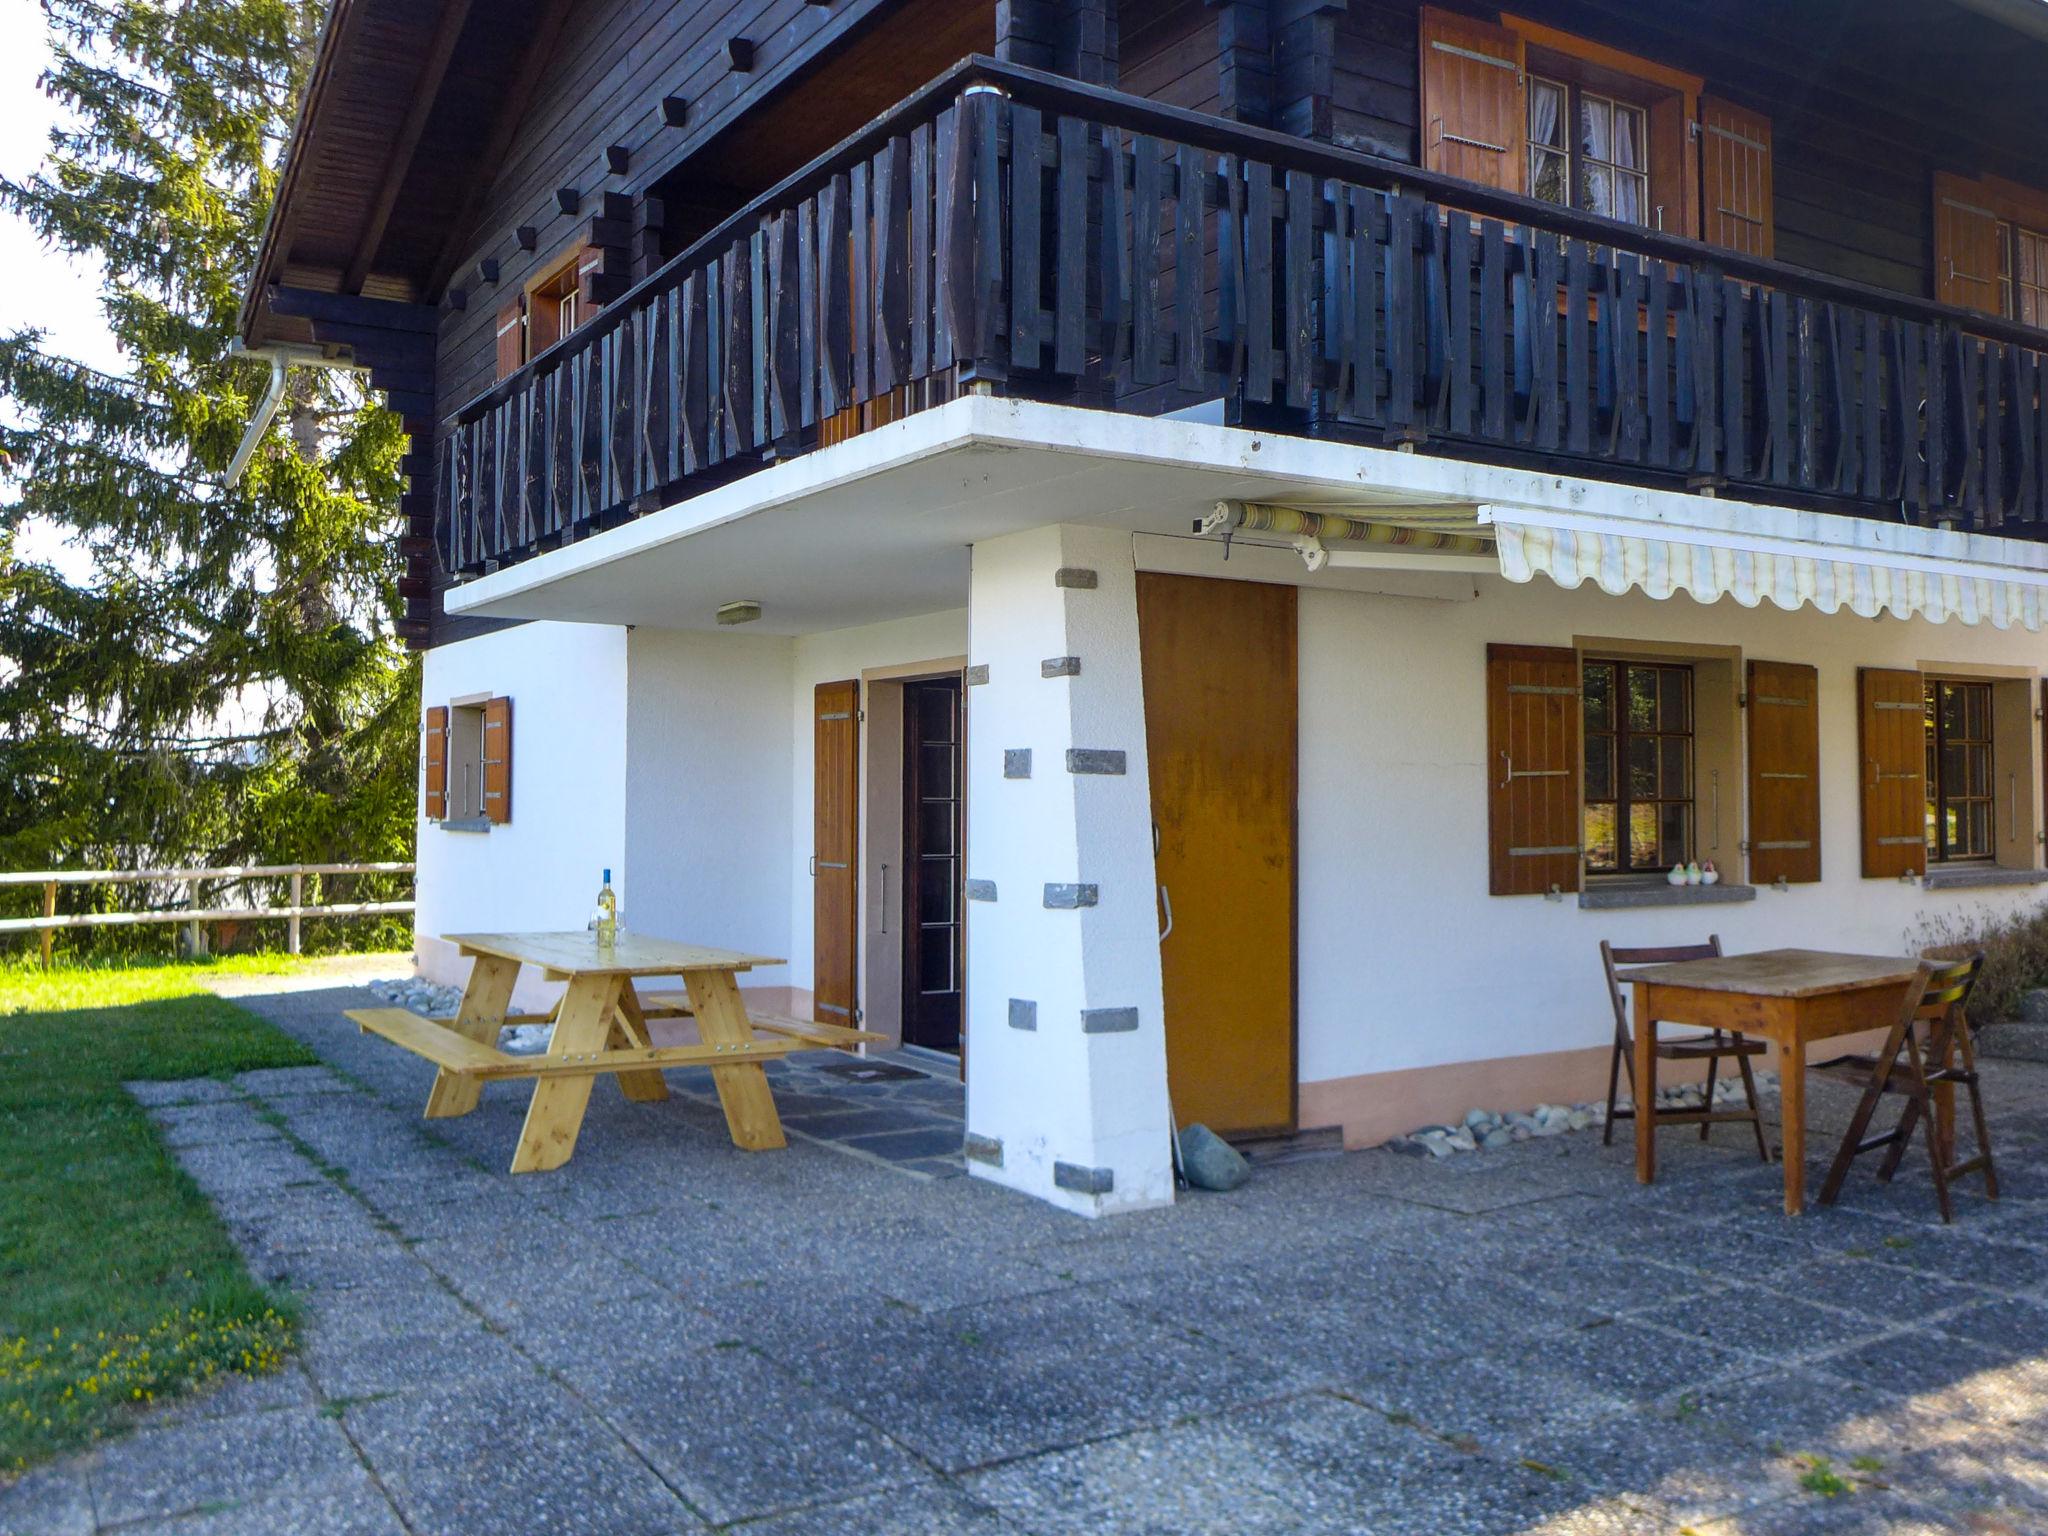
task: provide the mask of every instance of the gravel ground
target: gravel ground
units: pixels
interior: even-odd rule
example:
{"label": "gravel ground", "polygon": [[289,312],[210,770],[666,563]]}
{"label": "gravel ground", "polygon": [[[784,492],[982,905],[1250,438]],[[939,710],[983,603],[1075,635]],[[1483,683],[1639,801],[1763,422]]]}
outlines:
{"label": "gravel ground", "polygon": [[[815,1061],[776,1068],[778,1098],[811,1128],[774,1155],[733,1150],[704,1075],[674,1072],[669,1102],[631,1106],[601,1083],[575,1159],[557,1174],[514,1179],[505,1173],[527,1091],[496,1084],[469,1118],[421,1121],[430,1069],[342,1021],[378,970],[231,982],[246,1002],[318,1050],[329,1067],[251,1074],[235,1085],[149,1085],[154,1112],[261,1272],[303,1293],[309,1327],[287,1370],[157,1412],[128,1437],[0,1491],[0,1531],[12,1533],[603,1533],[731,1528],[763,1533],[1573,1533],[1725,1536],[2048,1531],[2048,1066],[1995,1062],[1988,1087],[2005,1198],[1963,1192],[1954,1228],[1941,1228],[1918,1153],[1891,1188],[1860,1171],[1840,1206],[1788,1222],[1777,1210],[1780,1177],[1728,1126],[1709,1144],[1667,1132],[1658,1186],[1634,1184],[1628,1148],[1578,1133],[1437,1161],[1380,1150],[1263,1166],[1240,1192],[1185,1198],[1175,1209],[1086,1223],[918,1158],[898,1162],[857,1145],[874,1115],[905,1109],[957,1124],[957,1087],[826,1080]],[[1848,1100],[1818,1086],[1811,1181]]]}

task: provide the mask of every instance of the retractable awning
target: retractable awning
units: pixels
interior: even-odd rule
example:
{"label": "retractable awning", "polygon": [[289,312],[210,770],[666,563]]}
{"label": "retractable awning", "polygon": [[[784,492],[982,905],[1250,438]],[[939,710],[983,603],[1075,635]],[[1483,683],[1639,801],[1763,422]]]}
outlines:
{"label": "retractable awning", "polygon": [[2048,545],[1842,516],[1726,503],[1695,506],[1699,521],[1685,522],[1505,505],[1312,508],[1222,501],[1197,530],[1211,535],[1278,535],[1289,539],[1312,570],[1361,563],[1396,566],[1432,554],[1456,556],[1464,569],[1492,563],[1511,582],[1526,583],[1541,575],[1570,590],[1590,582],[1616,597],[1635,589],[1661,600],[1683,591],[1704,604],[1728,597],[1751,609],[1768,600],[1780,608],[1901,617],[2039,631],[2048,621]]}
{"label": "retractable awning", "polygon": [[[1602,516],[1496,507],[1479,508],[1479,521],[1491,527],[1503,576],[1522,584],[1542,575],[1570,590],[1590,581],[1613,596],[1635,589],[1660,600],[1682,591],[1704,603],[1728,597],[1751,609],[1766,601],[1789,611],[1806,605],[1829,614],[1845,609],[1863,617],[1892,616],[2040,630],[2048,614],[2048,569],[1990,563],[1904,549],[1850,548],[1747,531],[1683,528]],[[2019,558],[2040,561],[2038,546],[1997,540]],[[1924,535],[1935,531],[1874,525],[1890,534]]]}

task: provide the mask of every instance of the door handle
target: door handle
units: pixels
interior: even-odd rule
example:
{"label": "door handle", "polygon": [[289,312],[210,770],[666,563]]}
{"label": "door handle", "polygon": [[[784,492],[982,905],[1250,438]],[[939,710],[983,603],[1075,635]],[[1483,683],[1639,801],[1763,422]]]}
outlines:
{"label": "door handle", "polygon": [[880,933],[888,934],[888,864],[883,862],[880,866]]}
{"label": "door handle", "polygon": [[1163,943],[1173,930],[1174,922],[1168,887],[1162,883],[1159,887],[1160,901],[1163,913],[1163,925],[1158,940]]}
{"label": "door handle", "polygon": [[809,873],[814,879],[817,875],[818,863],[817,858],[814,853],[809,859]]}

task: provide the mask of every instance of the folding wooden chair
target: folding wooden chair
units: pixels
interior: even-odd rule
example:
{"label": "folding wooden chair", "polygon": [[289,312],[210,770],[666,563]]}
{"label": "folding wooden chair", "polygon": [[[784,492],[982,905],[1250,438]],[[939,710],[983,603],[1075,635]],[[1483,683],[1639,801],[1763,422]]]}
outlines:
{"label": "folding wooden chair", "polygon": [[[1619,949],[1603,939],[1599,947],[1614,1016],[1614,1042],[1611,1058],[1603,1143],[1611,1145],[1615,1121],[1650,1113],[1656,1126],[1698,1123],[1703,1142],[1715,1123],[1747,1122],[1752,1124],[1761,1160],[1770,1161],[1750,1058],[1765,1053],[1766,1043],[1721,1030],[1656,1040],[1654,1051],[1660,1061],[1706,1061],[1705,1099],[1700,1110],[1659,1111],[1654,1104],[1645,1106],[1636,1090],[1631,1029],[1626,991],[1628,968],[1720,957],[1723,951],[1717,934],[1701,945]],[[1713,1095],[1721,1060],[1736,1061],[1747,1099],[1747,1109],[1715,1110]],[[1631,1108],[1618,1108],[1618,1088],[1624,1069],[1629,1078]],[[1658,1021],[1635,1021],[1654,1033]]]}
{"label": "folding wooden chair", "polygon": [[[1888,1147],[1878,1178],[1892,1180],[1915,1129],[1923,1124],[1942,1221],[1953,1221],[1950,1182],[1973,1173],[1984,1174],[1987,1198],[1997,1199],[1998,1189],[1980,1090],[1973,1037],[1965,1009],[1985,959],[1981,951],[1961,961],[1941,966],[1923,965],[1919,982],[1910,988],[1884,1046],[1875,1055],[1853,1054],[1813,1064],[1809,1069],[1861,1087],[1864,1092],[1819,1196],[1821,1204],[1833,1204],[1857,1155]],[[1955,1162],[1953,1100],[1938,1106],[1935,1090],[1959,1085],[1967,1089],[1976,1139],[1976,1156]],[[1888,1093],[1906,1098],[1898,1123],[1889,1132],[1865,1138],[1878,1103]]]}

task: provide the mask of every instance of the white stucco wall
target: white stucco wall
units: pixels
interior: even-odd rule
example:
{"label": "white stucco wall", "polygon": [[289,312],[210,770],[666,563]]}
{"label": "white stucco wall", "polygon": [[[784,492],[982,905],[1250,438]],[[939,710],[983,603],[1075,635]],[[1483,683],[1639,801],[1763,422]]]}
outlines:
{"label": "white stucco wall", "polygon": [[[2043,888],[1943,891],[1860,876],[1857,668],[1990,664],[2033,669],[2048,657],[2048,641],[2029,632],[1778,610],[1563,590],[1542,579],[1524,587],[1480,577],[1477,600],[1446,603],[1310,589],[1302,592],[1299,997],[1300,1071],[1303,1082],[1602,1045],[1612,1031],[1596,950],[1601,937],[1628,944],[1693,942],[1717,931],[1731,950],[1799,946],[1882,953],[1906,952],[1925,918],[2014,911],[2043,901]],[[1752,903],[1635,911],[1581,910],[1576,901],[1487,895],[1485,648],[1491,642],[1570,646],[1583,636],[1739,646],[1747,659],[1805,662],[1819,668],[1822,882],[1761,891]],[[1744,879],[1739,854],[1723,858],[1724,879]]]}
{"label": "white stucco wall", "polygon": [[[627,884],[621,893],[623,920],[631,929],[666,938],[777,956],[793,955],[790,915],[792,749],[788,705],[796,643],[788,637],[755,633],[663,630],[637,627],[628,634],[624,781]],[[749,988],[789,986],[789,966],[759,969],[744,978]]]}
{"label": "white stucco wall", "polygon": [[[606,866],[623,882],[626,844],[627,632],[620,627],[538,622],[435,648],[423,658],[423,706],[476,694],[508,695],[512,701],[511,821],[482,832],[449,831],[421,815],[418,826],[416,948],[422,973],[442,982],[461,982],[469,965],[439,938],[449,933],[580,928],[586,924]],[[536,997],[530,989],[521,993],[522,1007]]]}

